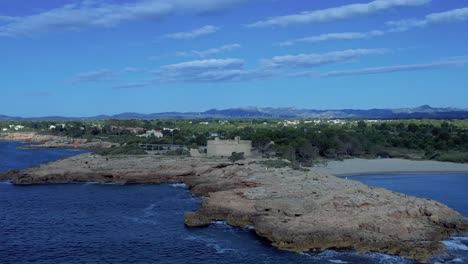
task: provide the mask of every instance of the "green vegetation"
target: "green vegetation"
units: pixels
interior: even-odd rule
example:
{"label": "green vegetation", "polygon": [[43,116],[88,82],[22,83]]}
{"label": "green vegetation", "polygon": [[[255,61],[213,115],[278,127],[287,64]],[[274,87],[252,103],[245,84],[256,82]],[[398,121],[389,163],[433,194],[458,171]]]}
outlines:
{"label": "green vegetation", "polygon": [[[468,162],[468,120],[402,120],[380,121],[346,120],[271,120],[219,120],[209,119],[207,120],[126,120],[47,122],[0,122],[0,128],[6,128],[10,125],[24,125],[24,130],[54,135],[107,141],[118,143],[122,146],[108,151],[110,153],[142,153],[137,144],[175,144],[196,147],[206,146],[206,141],[214,136],[229,139],[239,136],[243,139],[252,140],[255,148],[261,155],[289,159],[294,165],[311,166],[319,159],[340,159],[352,157],[396,157],[412,159],[429,159],[458,162]],[[145,130],[160,130],[163,134],[162,138],[141,136]],[[184,153],[173,153],[179,155]]]}
{"label": "green vegetation", "polygon": [[112,147],[108,149],[100,149],[93,151],[97,154],[105,156],[110,155],[125,155],[123,154],[130,155],[142,155],[147,153],[136,144],[129,144],[127,145],[115,147]]}
{"label": "green vegetation", "polygon": [[244,160],[245,159],[244,154],[244,152],[236,153],[238,152],[233,152],[229,158],[229,159],[231,162],[235,162],[240,160]]}
{"label": "green vegetation", "polygon": [[268,160],[263,160],[259,162],[262,165],[268,168],[279,168],[290,167],[292,163],[291,162],[279,159],[266,159]]}

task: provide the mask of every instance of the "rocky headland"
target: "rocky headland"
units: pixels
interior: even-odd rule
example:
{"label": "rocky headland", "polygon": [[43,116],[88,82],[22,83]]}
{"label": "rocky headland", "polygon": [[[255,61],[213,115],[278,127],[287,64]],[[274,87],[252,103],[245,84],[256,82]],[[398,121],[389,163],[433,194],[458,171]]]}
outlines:
{"label": "rocky headland", "polygon": [[335,248],[355,249],[359,252],[379,252],[399,255],[425,263],[434,255],[442,251],[444,247],[439,241],[455,235],[468,235],[468,220],[455,211],[442,204],[432,200],[413,197],[377,188],[370,187],[355,181],[339,178],[323,172],[294,170],[290,168],[268,168],[259,160],[249,160],[233,163],[223,159],[193,158],[165,158],[154,156],[102,156],[90,154],[84,154],[21,171],[13,171],[0,174],[1,179],[10,180],[15,184],[22,185],[52,183],[66,183],[95,181],[125,184],[132,183],[157,183],[180,182],[186,183],[194,194],[207,197],[196,212],[187,212],[185,216],[185,224],[191,227],[208,225],[215,220],[225,220],[228,224],[236,226],[253,226],[257,234],[271,241],[272,245],[282,249],[299,252]]}
{"label": "rocky headland", "polygon": [[91,150],[104,149],[111,148],[114,144],[109,142],[101,141],[88,142],[86,139],[78,139],[58,136],[52,135],[46,135],[40,134],[33,132],[22,133],[18,132],[19,133],[0,133],[0,140],[5,141],[22,141],[27,142],[32,144],[26,146],[22,146],[21,148],[28,149],[58,148],[65,149],[74,149]]}

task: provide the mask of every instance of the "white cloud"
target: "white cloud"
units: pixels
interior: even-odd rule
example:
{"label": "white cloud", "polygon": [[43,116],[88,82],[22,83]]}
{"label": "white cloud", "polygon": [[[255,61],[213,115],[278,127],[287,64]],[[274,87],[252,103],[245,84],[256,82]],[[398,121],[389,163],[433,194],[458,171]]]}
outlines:
{"label": "white cloud", "polygon": [[235,71],[239,71],[243,70],[244,61],[239,59],[218,59],[196,60],[162,66],[157,73],[160,81],[167,82],[201,82],[208,81],[208,79],[214,79],[214,77],[209,74],[216,75],[214,73],[226,75]]}
{"label": "white cloud", "polygon": [[250,81],[269,78],[279,75],[276,70],[264,69],[258,69],[250,70],[244,69],[244,61],[240,59],[208,59],[206,60],[197,60],[163,66],[155,73],[158,75],[156,82],[180,82],[199,83],[239,81]]}
{"label": "white cloud", "polygon": [[168,65],[162,66],[161,69],[163,71],[181,71],[185,72],[190,71],[190,72],[216,69],[220,70],[225,69],[235,69],[242,68],[244,61],[240,59],[235,59],[229,58],[227,59],[217,59],[197,60]]}
{"label": "white cloud", "polygon": [[449,58],[439,61],[428,63],[397,65],[378,67],[372,67],[360,69],[350,70],[344,70],[332,71],[321,73],[316,71],[295,73],[289,76],[294,77],[330,77],[351,76],[364,75],[381,74],[398,72],[419,71],[436,69],[452,67],[463,66],[468,64],[468,57],[464,56],[464,57]]}
{"label": "white cloud", "polygon": [[463,21],[468,20],[468,7],[457,9],[438,13],[432,13],[427,15],[422,19],[408,19],[395,21],[391,21],[387,22],[387,25],[393,27],[393,31],[405,31],[411,28],[416,27],[422,27],[427,26],[433,24],[438,24],[452,22]]}
{"label": "white cloud", "polygon": [[125,22],[140,20],[153,20],[162,18],[172,14],[185,13],[199,13],[212,12],[230,7],[245,0],[193,0],[189,1],[183,0],[140,0],[129,3],[115,4],[103,3],[99,1],[84,1],[67,5],[40,13],[34,15],[10,17],[4,16],[0,18],[0,36],[15,36],[26,35],[32,33],[48,31],[61,31],[78,30],[96,27],[113,27]]}
{"label": "white cloud", "polygon": [[339,62],[348,61],[355,58],[367,55],[374,55],[386,53],[386,49],[356,49],[350,50],[338,51],[320,54],[306,54],[278,56],[260,61],[260,65],[253,69],[244,69],[244,60],[231,58],[227,59],[214,59],[196,60],[162,66],[159,70],[154,73],[158,76],[156,82],[184,82],[195,83],[200,82],[243,81],[249,81],[276,78],[287,76],[287,71],[302,68],[312,67]]}
{"label": "white cloud", "polygon": [[165,35],[166,38],[168,38],[176,40],[188,40],[197,38],[206,35],[212,34],[217,32],[220,28],[215,26],[209,25],[208,25],[189,31],[185,32],[181,32],[173,33]]}
{"label": "white cloud", "polygon": [[363,4],[352,4],[331,8],[319,10],[307,11],[296,14],[274,17],[247,25],[249,27],[257,27],[286,26],[297,24],[303,24],[327,22],[338,20],[346,19],[357,16],[368,15],[397,7],[408,6],[417,6],[429,3],[432,0],[377,0]]}
{"label": "white cloud", "polygon": [[237,44],[227,44],[229,45],[225,45],[218,47],[205,50],[193,50],[189,52],[177,52],[176,55],[182,57],[189,56],[202,57],[202,58],[224,53],[227,52],[237,49],[241,48],[241,45]]}
{"label": "white cloud", "polygon": [[381,36],[385,34],[385,32],[377,30],[366,32],[351,32],[331,33],[323,34],[315,36],[308,37],[290,40],[283,42],[277,44],[280,46],[289,46],[294,45],[300,43],[314,43],[327,41],[338,40],[347,40],[364,39],[373,37],[377,36]]}
{"label": "white cloud", "polygon": [[135,72],[140,72],[141,70],[141,69],[134,67],[126,67],[121,71],[130,73]]}
{"label": "white cloud", "polygon": [[124,89],[126,89],[143,88],[149,86],[153,84],[150,82],[136,82],[134,83],[130,83],[119,85],[117,85],[110,88],[117,90]]}
{"label": "white cloud", "polygon": [[338,51],[319,54],[306,54],[290,55],[276,56],[270,59],[266,59],[262,61],[263,67],[272,68],[301,68],[314,67],[322,65],[340,62],[347,61],[363,56],[372,55],[379,55],[383,54],[388,51],[384,49],[350,49],[348,50]]}
{"label": "white cloud", "polygon": [[10,23],[16,20],[14,17],[6,16],[4,16],[0,15],[0,23],[6,23],[10,22]]}
{"label": "white cloud", "polygon": [[100,70],[80,73],[75,76],[75,81],[80,82],[92,82],[107,81],[112,80],[114,76],[114,72],[108,69],[102,69]]}

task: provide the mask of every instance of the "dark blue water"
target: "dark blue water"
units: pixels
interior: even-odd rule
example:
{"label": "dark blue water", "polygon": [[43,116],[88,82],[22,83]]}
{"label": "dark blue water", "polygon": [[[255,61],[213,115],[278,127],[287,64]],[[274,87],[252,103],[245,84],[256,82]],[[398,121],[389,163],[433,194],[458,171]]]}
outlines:
{"label": "dark blue water", "polygon": [[435,200],[445,204],[463,214],[464,216],[468,217],[468,174],[427,174],[423,175],[419,174],[384,174],[382,175],[367,175],[348,177],[348,179],[356,180],[371,186],[385,188],[394,191],[418,197],[434,199]]}
{"label": "dark blue water", "polygon": [[[0,184],[0,263],[176,263],[218,263],[222,264],[245,263],[412,263],[401,258],[382,254],[359,254],[352,252],[325,251],[320,253],[298,254],[278,250],[270,246],[268,242],[258,238],[253,231],[247,228],[234,228],[221,223],[215,223],[206,228],[186,228],[183,223],[183,212],[195,210],[201,201],[179,184],[147,185],[77,184],[62,185],[14,186],[5,182]],[[21,168],[76,154],[77,152],[62,150],[17,150],[13,147],[19,143],[0,143],[1,170]],[[458,248],[452,251],[454,261],[463,261],[464,246],[468,248],[464,241],[450,240],[451,248]]]}
{"label": "dark blue water", "polygon": [[21,142],[10,142],[0,141],[0,172],[5,171],[16,169],[25,169],[29,167],[72,156],[84,153],[86,151],[76,150],[52,149],[17,149],[17,147],[24,146],[28,144]]}

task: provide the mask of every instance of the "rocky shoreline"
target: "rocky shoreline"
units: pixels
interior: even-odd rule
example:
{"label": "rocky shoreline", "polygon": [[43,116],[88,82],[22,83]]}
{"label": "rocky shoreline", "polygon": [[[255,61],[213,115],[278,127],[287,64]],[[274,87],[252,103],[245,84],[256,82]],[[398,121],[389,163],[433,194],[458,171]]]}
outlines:
{"label": "rocky shoreline", "polygon": [[20,171],[12,171],[0,174],[0,179],[9,180],[18,185],[42,184],[46,183],[101,182],[110,182],[123,184],[136,183],[169,183],[182,182],[187,184],[195,195],[207,197],[196,212],[186,212],[185,217],[186,226],[208,226],[213,220],[225,220],[228,224],[236,226],[253,226],[257,234],[271,241],[274,246],[282,249],[299,252],[332,248],[348,248],[363,252],[379,252],[398,255],[422,262],[426,262],[435,254],[441,251],[444,247],[439,241],[455,235],[468,235],[468,220],[455,211],[435,201],[408,196],[383,189],[369,187],[358,182],[339,178],[323,172],[293,170],[289,168],[267,168],[257,160],[250,160],[234,163],[222,159],[190,158],[164,158],[153,156],[110,156],[106,157],[90,154],[84,154]]}
{"label": "rocky shoreline", "polygon": [[52,149],[54,148],[65,149],[95,150],[111,148],[115,144],[108,142],[102,141],[92,142],[88,142],[83,139],[76,139],[58,136],[50,135],[44,135],[38,134],[34,132],[28,133],[0,133],[0,141],[22,141],[27,142],[32,144],[25,146],[20,147],[23,149]]}

